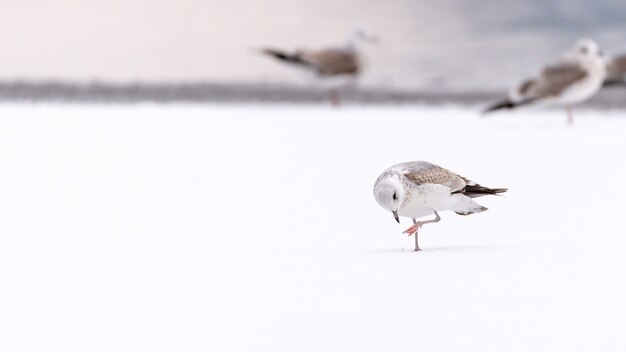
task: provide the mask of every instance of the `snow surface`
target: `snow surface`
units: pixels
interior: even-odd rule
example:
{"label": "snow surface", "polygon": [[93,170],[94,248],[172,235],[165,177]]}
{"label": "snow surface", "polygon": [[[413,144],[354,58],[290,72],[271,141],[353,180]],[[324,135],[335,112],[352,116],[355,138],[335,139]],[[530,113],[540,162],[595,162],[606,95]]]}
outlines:
{"label": "snow surface", "polygon": [[[624,351],[626,318],[625,183],[626,113],[578,110],[576,125],[568,129],[563,111],[528,110],[482,118],[469,107],[350,107],[142,105],[130,106],[3,105],[0,114],[0,351]],[[413,253],[413,240],[400,233],[411,224],[407,218],[400,225],[372,199],[372,185],[381,171],[396,162],[427,159],[490,187],[510,187],[508,196],[479,198],[490,211],[465,217],[445,212],[439,224],[424,226],[421,232],[422,253]]]}

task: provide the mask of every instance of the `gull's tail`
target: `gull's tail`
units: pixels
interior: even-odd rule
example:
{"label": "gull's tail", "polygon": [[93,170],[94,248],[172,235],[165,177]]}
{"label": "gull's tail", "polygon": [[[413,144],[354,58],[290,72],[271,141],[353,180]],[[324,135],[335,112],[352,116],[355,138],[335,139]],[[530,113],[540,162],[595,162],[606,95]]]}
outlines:
{"label": "gull's tail", "polygon": [[475,202],[472,198],[488,195],[499,195],[500,193],[504,193],[509,190],[506,188],[490,188],[482,186],[478,184],[468,184],[464,189],[452,195],[457,197],[458,201],[453,211],[460,215],[468,215],[488,210],[489,209]]}
{"label": "gull's tail", "polygon": [[452,196],[457,200],[453,207],[449,209],[460,215],[468,215],[481,212],[488,210],[489,209],[477,203],[470,198],[462,194],[453,194]]}

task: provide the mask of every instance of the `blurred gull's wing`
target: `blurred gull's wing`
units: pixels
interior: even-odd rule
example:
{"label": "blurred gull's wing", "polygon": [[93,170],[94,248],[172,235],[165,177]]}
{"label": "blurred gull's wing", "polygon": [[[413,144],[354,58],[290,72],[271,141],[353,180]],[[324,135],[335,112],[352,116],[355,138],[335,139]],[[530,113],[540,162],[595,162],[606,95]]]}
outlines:
{"label": "blurred gull's wing", "polygon": [[306,52],[303,56],[303,60],[316,69],[320,75],[354,74],[358,73],[359,69],[359,65],[358,56],[356,52],[352,50],[348,50],[344,48],[328,48],[326,49]]}
{"label": "blurred gull's wing", "polygon": [[537,78],[531,78],[524,81],[516,87],[512,99],[515,101],[519,101],[527,99],[533,99],[531,96],[531,91],[536,87],[537,83]]}
{"label": "blurred gull's wing", "polygon": [[576,62],[569,61],[566,61],[545,67],[540,73],[538,77],[525,80],[514,89],[511,94],[511,98],[515,101],[532,101],[545,98],[558,97],[568,88],[574,84],[584,79],[589,73],[581,65]]}
{"label": "blurred gull's wing", "polygon": [[589,74],[589,72],[577,62],[569,62],[565,61],[544,68],[533,86],[529,90],[535,98],[540,98],[557,97],[570,87],[586,78]]}

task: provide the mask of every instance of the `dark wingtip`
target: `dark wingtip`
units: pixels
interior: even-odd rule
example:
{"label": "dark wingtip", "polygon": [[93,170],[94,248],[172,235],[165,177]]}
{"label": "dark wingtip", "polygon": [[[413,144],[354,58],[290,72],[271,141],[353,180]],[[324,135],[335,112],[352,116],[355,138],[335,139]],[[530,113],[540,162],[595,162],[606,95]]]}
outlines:
{"label": "dark wingtip", "polygon": [[604,81],[603,86],[604,87],[612,88],[617,87],[625,87],[626,85],[626,81],[622,79],[608,79]]}
{"label": "dark wingtip", "polygon": [[471,198],[474,198],[489,195],[500,195],[500,193],[504,193],[508,191],[508,188],[489,188],[477,184],[473,185],[469,185],[465,187],[462,191],[463,194]]}
{"label": "dark wingtip", "polygon": [[302,57],[301,53],[297,52],[293,53],[289,53],[278,49],[266,48],[262,48],[258,51],[261,53],[285,62],[302,65],[308,65]]}
{"label": "dark wingtip", "polygon": [[492,190],[494,195],[499,195],[500,193],[504,193],[508,191],[508,188],[497,188],[495,189],[490,189]]}
{"label": "dark wingtip", "polygon": [[266,47],[262,47],[264,48],[260,48],[256,49],[256,52],[261,54],[273,56],[278,56],[282,54],[281,52],[275,49],[270,48]]}
{"label": "dark wingtip", "polygon": [[481,114],[485,115],[491,112],[503,109],[511,109],[517,106],[516,105],[516,104],[507,99],[494,104],[482,110]]}

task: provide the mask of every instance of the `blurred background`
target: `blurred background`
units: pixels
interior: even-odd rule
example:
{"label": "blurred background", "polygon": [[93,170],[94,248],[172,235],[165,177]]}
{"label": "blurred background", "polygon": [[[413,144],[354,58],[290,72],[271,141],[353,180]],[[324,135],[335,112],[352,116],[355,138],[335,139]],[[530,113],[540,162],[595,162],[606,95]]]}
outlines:
{"label": "blurred background", "polygon": [[[226,98],[241,88],[259,87],[260,91],[277,86],[311,87],[311,82],[297,72],[260,55],[256,50],[265,46],[289,49],[314,48],[343,43],[354,26],[362,27],[382,38],[378,45],[365,47],[366,67],[358,82],[361,89],[452,92],[493,92],[505,89],[570,47],[580,37],[594,37],[607,53],[626,53],[626,2],[618,0],[559,0],[555,1],[445,0],[439,1],[393,0],[383,2],[372,0],[262,0],[203,1],[199,0],[113,0],[109,1],[59,0],[39,1],[2,1],[0,16],[0,40],[2,50],[0,70],[0,96],[11,97],[46,96],[41,90],[57,90],[60,95],[79,96],[84,84],[114,85],[113,89],[121,90],[118,95],[139,94],[143,84],[158,84],[164,89],[169,84],[216,85],[228,85],[233,92],[220,92]],[[211,86],[196,94],[199,100],[212,98]],[[193,85],[186,94],[179,92],[181,98],[192,95]]]}

